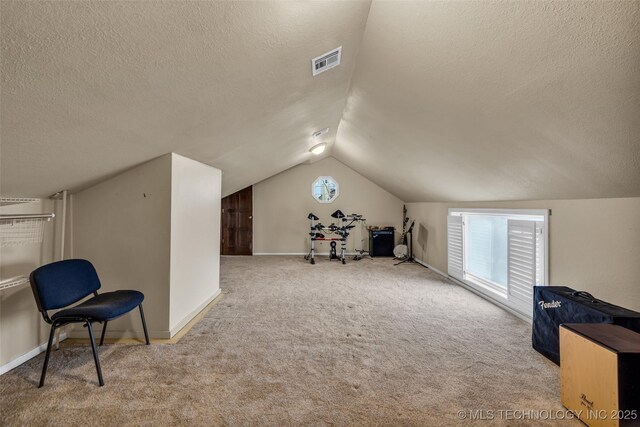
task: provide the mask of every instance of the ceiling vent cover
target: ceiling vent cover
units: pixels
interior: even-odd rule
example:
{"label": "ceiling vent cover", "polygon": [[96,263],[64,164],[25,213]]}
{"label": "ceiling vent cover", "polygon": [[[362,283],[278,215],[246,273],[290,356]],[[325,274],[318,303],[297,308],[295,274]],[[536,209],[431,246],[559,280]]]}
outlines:
{"label": "ceiling vent cover", "polygon": [[322,129],[315,132],[311,135],[315,138],[318,138],[323,135],[327,133],[328,133],[329,129],[328,127],[323,129]]}
{"label": "ceiling vent cover", "polygon": [[341,54],[342,46],[339,47],[311,60],[312,62],[312,71],[313,77],[323,72],[335,67],[339,65],[341,61]]}

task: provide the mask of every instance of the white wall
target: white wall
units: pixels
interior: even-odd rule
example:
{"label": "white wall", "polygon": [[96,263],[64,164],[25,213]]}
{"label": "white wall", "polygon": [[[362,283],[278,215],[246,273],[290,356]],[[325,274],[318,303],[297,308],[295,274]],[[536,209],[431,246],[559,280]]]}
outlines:
{"label": "white wall", "polygon": [[[11,362],[25,355],[33,356],[37,354],[37,348],[48,340],[49,325],[44,322],[37,308],[30,286],[27,284],[0,291],[0,366],[5,367],[11,366]],[[58,259],[61,227],[61,202],[45,199],[39,202],[6,206],[0,207],[0,213],[5,214],[46,213],[55,213],[56,217],[52,221],[44,223],[44,238],[41,244],[35,243],[13,246],[2,247],[0,251],[0,277],[4,279],[20,275],[29,275],[35,268]]]}
{"label": "white wall", "polygon": [[[87,258],[94,264],[101,279],[103,292],[120,289],[137,289],[145,294],[144,308],[151,337],[170,338],[219,293],[219,262],[221,171],[175,154],[168,154],[111,178],[72,196],[68,204],[66,257]],[[50,327],[40,317],[29,285],[0,291],[0,366],[4,371],[37,355],[46,342]],[[2,247],[0,254],[0,277],[6,278],[29,273],[39,266],[60,259],[61,202],[46,199],[41,202],[0,207],[1,213],[56,213],[56,219],[45,224],[44,243]],[[109,323],[107,337],[144,336],[137,310]],[[87,337],[85,328],[74,328],[69,335],[83,338]]]}
{"label": "white wall", "polygon": [[171,213],[170,326],[173,335],[197,314],[209,302],[219,294],[220,219],[221,209],[221,171],[212,167],[178,155],[172,154]]}
{"label": "white wall", "polygon": [[[367,218],[368,225],[390,225],[401,231],[402,221],[402,201],[332,157],[325,159],[309,165],[303,164],[290,169],[261,182],[253,186],[254,208],[254,253],[305,253],[309,251],[309,221],[307,217],[309,212],[314,212],[325,226],[337,221],[329,215],[339,208],[345,214],[355,213],[362,214]],[[311,184],[320,176],[331,176],[339,183],[339,195],[333,203],[321,204],[311,196]],[[348,251],[361,248],[360,230],[355,227],[348,240]],[[318,242],[317,248],[318,252],[329,252],[328,243]],[[368,236],[365,231],[365,247],[368,248]]]}
{"label": "white wall", "polygon": [[[102,292],[124,289],[134,289],[145,293],[144,305],[148,329],[151,337],[164,338],[169,337],[170,322],[169,307],[171,215],[171,154],[150,161],[91,187],[74,195],[73,210],[73,233],[74,257],[88,259],[94,264],[102,284]],[[140,318],[137,310],[109,323],[107,331],[107,337],[143,336]],[[71,334],[75,337],[87,337],[85,328],[76,328]]]}
{"label": "white wall", "polygon": [[[145,294],[144,309],[150,336],[157,338],[171,338],[219,293],[220,214],[221,176],[220,170],[172,153],[148,162],[74,195],[74,253],[74,257],[89,259],[96,267],[105,291],[120,289],[137,289]],[[108,324],[107,337],[143,336],[138,312],[134,311]],[[77,327],[70,336],[85,336],[85,330]]]}
{"label": "white wall", "polygon": [[506,202],[446,203],[412,203],[407,205],[409,216],[426,226],[429,233],[427,247],[424,251],[416,243],[415,256],[442,272],[447,273],[447,233],[446,216],[449,208],[504,208],[527,209],[551,209],[549,232],[550,285],[564,285],[580,290],[584,290],[603,300],[635,310],[640,312],[640,198],[618,198],[612,199],[557,200]]}

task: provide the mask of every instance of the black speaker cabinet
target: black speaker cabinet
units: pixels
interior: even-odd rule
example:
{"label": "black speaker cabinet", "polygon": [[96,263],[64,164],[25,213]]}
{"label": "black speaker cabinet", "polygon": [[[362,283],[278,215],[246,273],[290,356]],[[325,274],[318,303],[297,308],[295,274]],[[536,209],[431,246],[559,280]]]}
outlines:
{"label": "black speaker cabinet", "polygon": [[369,243],[369,252],[372,257],[393,257],[394,241],[394,229],[381,229],[377,230],[370,230]]}
{"label": "black speaker cabinet", "polygon": [[616,324],[640,333],[640,313],[607,303],[597,299],[585,292],[580,292],[570,288],[561,286],[535,286],[534,291],[534,307],[532,331],[532,347],[558,365],[560,363],[559,346],[559,325],[565,323],[607,323]]}

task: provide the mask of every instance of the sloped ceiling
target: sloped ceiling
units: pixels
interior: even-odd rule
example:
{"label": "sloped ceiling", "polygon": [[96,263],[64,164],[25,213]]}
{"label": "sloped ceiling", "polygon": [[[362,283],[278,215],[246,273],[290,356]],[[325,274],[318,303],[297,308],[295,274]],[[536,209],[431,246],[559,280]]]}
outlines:
{"label": "sloped ceiling", "polygon": [[590,198],[640,196],[640,1],[612,2],[461,2],[453,1],[397,2],[373,1],[333,156],[406,201],[465,201]]}
{"label": "sloped ceiling", "polygon": [[[311,132],[330,126],[331,130],[323,139],[332,144],[344,108],[350,78],[368,14],[369,2],[156,2],[105,1],[79,2],[1,1],[2,70],[1,127],[1,189],[4,196],[45,196],[64,188],[76,190],[145,161],[172,151],[222,169],[225,195],[310,159]],[[311,58],[343,45],[342,66],[313,78],[311,74]]]}
{"label": "sloped ceiling", "polygon": [[[223,194],[229,194],[312,158],[310,133],[327,126],[332,129],[323,139],[334,146],[327,152],[405,201],[552,199],[640,196],[640,2],[463,2],[451,1],[375,2],[13,2],[1,1],[2,83],[0,119],[1,191],[4,196],[45,196],[61,189],[77,190],[140,163],[171,151],[223,169]],[[342,44],[344,64],[315,78],[311,77],[310,59]]]}

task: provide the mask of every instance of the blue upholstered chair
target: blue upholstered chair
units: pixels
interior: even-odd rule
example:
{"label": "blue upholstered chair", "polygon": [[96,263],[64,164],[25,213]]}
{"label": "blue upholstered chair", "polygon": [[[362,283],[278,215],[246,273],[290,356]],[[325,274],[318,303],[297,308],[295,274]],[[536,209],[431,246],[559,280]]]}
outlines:
{"label": "blue upholstered chair", "polygon": [[[44,386],[46,373],[55,331],[58,328],[71,323],[84,323],[88,330],[91,343],[100,386],[104,385],[99,359],[93,333],[92,323],[96,322],[104,324],[99,345],[103,344],[108,321],[113,320],[125,314],[138,307],[142,322],[146,343],[150,345],[142,304],[144,296],[141,292],[130,290],[120,290],[101,294],[97,292],[101,285],[96,270],[89,261],[80,259],[69,259],[45,265],[33,271],[30,276],[31,287],[39,310],[47,323],[51,324],[51,329],[39,386]],[[92,294],[93,297],[73,307],[65,308]],[[48,310],[62,309],[49,317]]]}

